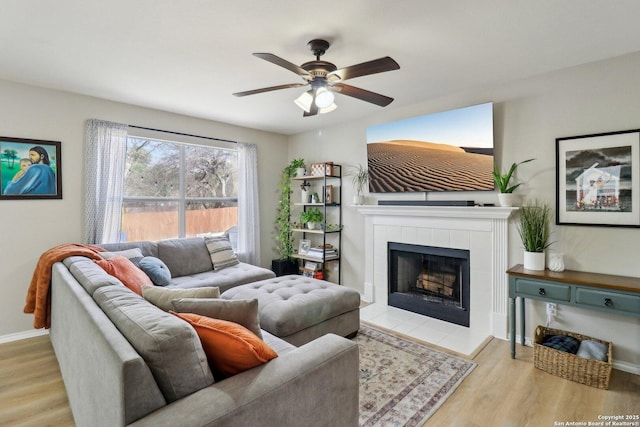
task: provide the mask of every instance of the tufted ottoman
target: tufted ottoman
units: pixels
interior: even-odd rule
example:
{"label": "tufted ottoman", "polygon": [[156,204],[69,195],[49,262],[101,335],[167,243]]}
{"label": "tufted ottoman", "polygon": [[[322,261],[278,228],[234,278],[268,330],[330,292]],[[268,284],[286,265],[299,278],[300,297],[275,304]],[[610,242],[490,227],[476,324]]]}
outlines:
{"label": "tufted ottoman", "polygon": [[287,275],[234,287],[224,292],[220,297],[226,299],[258,299],[259,307],[260,327],[294,345],[299,346],[328,333],[349,337],[355,336],[359,328],[360,319],[359,315],[360,295],[357,291],[325,281],[296,275]]}

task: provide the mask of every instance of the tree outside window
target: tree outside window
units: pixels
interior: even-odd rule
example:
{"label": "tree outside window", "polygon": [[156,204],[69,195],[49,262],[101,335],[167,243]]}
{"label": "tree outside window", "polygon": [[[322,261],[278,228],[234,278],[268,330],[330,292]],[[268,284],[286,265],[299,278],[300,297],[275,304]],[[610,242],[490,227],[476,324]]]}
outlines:
{"label": "tree outside window", "polygon": [[225,148],[195,145],[133,137],[129,137],[127,143],[127,159],[125,173],[122,225],[123,241],[154,240],[210,234],[220,234],[237,224],[237,151]]}

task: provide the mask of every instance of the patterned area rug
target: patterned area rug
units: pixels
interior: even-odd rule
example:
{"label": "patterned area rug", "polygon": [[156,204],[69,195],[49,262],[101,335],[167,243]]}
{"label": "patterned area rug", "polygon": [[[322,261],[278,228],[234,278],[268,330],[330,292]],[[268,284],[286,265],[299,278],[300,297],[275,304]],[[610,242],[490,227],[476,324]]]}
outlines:
{"label": "patterned area rug", "polygon": [[360,356],[360,426],[421,426],[455,390],[476,365],[471,361],[447,354],[417,343],[366,325],[362,324],[358,336],[353,340],[359,344]]}

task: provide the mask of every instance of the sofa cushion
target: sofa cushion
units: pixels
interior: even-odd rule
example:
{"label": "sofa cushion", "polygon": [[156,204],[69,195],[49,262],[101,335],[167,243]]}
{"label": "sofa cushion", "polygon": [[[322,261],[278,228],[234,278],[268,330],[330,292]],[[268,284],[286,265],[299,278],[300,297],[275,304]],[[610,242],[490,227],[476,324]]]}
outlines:
{"label": "sofa cushion", "polygon": [[213,269],[216,271],[239,264],[239,260],[233,250],[230,242],[227,236],[217,236],[215,237],[205,237],[204,239],[213,265]]}
{"label": "sofa cushion", "polygon": [[139,268],[150,278],[154,285],[159,286],[168,286],[171,282],[171,272],[163,261],[155,257],[148,256],[142,258],[139,262]]}
{"label": "sofa cushion", "polygon": [[123,286],[108,286],[96,290],[94,294],[95,301],[146,362],[166,400],[172,402],[212,384],[214,380],[200,341],[193,328],[186,323],[152,305]]}
{"label": "sofa cushion", "polygon": [[211,260],[203,238],[198,237],[196,238],[188,238],[172,239],[158,242],[158,256],[167,266],[171,272],[173,277],[177,277],[210,271],[213,269]]}
{"label": "sofa cushion", "polygon": [[128,288],[137,294],[142,295],[141,287],[144,285],[152,285],[151,279],[141,270],[137,267],[128,259],[123,256],[115,256],[109,259],[97,260],[93,261],[102,268],[109,274],[117,278]]}
{"label": "sofa cushion", "polygon": [[228,377],[260,365],[279,356],[267,344],[250,331],[239,324],[190,313],[171,313],[186,321],[194,327],[199,337],[212,369],[217,374],[223,378]]}
{"label": "sofa cushion", "polygon": [[173,310],[172,300],[182,298],[218,298],[220,295],[220,290],[216,287],[205,287],[189,289],[163,288],[151,285],[142,287],[142,296],[151,303],[165,311]]}
{"label": "sofa cushion", "polygon": [[238,264],[219,271],[215,271],[211,270],[206,272],[180,277],[173,275],[171,287],[184,288],[192,288],[206,286],[215,286],[220,288],[221,292],[236,286],[275,277],[275,273],[271,270],[246,263],[241,262]]}
{"label": "sofa cushion", "polygon": [[88,294],[92,296],[96,289],[105,286],[111,286],[115,285],[122,286],[122,283],[115,277],[109,274],[92,260],[86,257],[78,256],[74,256],[64,259],[64,263],[74,277],[87,292]]}
{"label": "sofa cushion", "polygon": [[97,245],[108,251],[114,252],[115,251],[122,251],[134,248],[137,248],[141,250],[142,256],[158,256],[157,243],[150,241],[134,241],[136,242],[131,242],[109,243]]}
{"label": "sofa cushion", "polygon": [[99,254],[102,258],[106,259],[110,259],[117,256],[122,256],[131,260],[133,258],[142,258],[143,256],[141,249],[137,248],[128,249],[117,251],[108,251],[100,252]]}
{"label": "sofa cushion", "polygon": [[212,318],[224,320],[240,324],[262,339],[258,314],[258,299],[246,300],[224,300],[216,298],[180,298],[172,301],[174,311],[180,313],[192,313]]}

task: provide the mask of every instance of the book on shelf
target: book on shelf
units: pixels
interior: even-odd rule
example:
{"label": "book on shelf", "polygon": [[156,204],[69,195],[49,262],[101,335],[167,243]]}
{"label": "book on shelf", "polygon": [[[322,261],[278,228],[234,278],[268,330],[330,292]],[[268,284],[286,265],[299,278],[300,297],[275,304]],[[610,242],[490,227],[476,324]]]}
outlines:
{"label": "book on shelf", "polygon": [[308,258],[312,258],[321,260],[322,259],[328,259],[337,258],[338,254],[336,248],[329,248],[325,249],[319,248],[310,248],[308,252],[304,255]]}
{"label": "book on shelf", "polygon": [[303,268],[301,270],[302,275],[306,277],[319,278],[325,277],[322,270],[321,263],[318,263],[310,261],[306,261]]}

